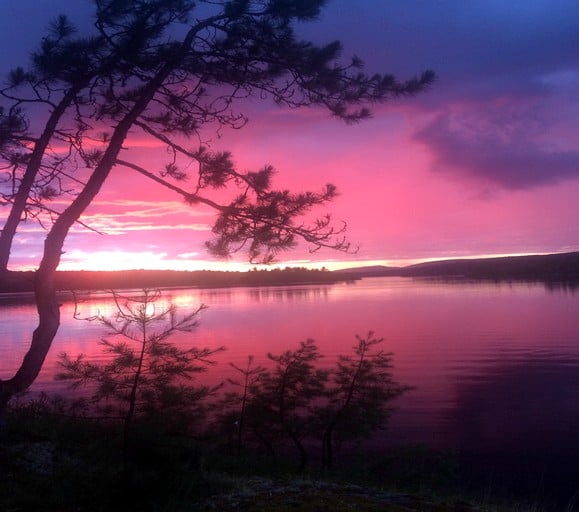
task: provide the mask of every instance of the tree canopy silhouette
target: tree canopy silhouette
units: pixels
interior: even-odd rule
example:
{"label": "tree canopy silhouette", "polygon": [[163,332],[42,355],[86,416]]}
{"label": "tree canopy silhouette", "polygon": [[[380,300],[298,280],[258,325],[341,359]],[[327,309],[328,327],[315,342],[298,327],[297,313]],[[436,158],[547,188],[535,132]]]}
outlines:
{"label": "tree canopy silhouette", "polygon": [[[59,327],[59,307],[54,288],[54,277],[68,233],[94,199],[114,168],[124,168],[148,177],[151,182],[174,191],[191,205],[205,205],[216,211],[212,237],[207,243],[208,250],[219,257],[244,250],[251,261],[270,262],[279,252],[294,247],[302,239],[314,250],[322,247],[349,250],[342,226],[335,226],[328,215],[308,221],[311,210],[332,200],[337,190],[330,184],[318,191],[294,192],[272,188],[273,167],[267,166],[247,173],[236,169],[230,153],[213,151],[204,144],[204,132],[244,126],[248,117],[239,109],[247,98],[269,99],[284,108],[321,107],[348,123],[368,118],[370,105],[421,92],[435,79],[430,70],[405,82],[389,74],[364,74],[359,58],[342,63],[340,42],[320,46],[298,38],[294,24],[318,18],[326,0],[94,0],[94,32],[82,37],[64,15],[53,21],[28,66],[11,71],[2,93],[3,105],[0,111],[0,155],[5,173],[1,191],[3,203],[10,207],[0,235],[0,271],[6,272],[15,235],[23,219],[37,218],[47,230],[43,254],[35,275],[35,294],[39,322],[21,366],[11,378],[0,381],[0,411],[14,394],[27,388],[36,378]],[[133,158],[132,146],[136,138],[150,138],[166,150],[167,160],[162,170],[146,168]],[[57,197],[65,207],[57,208],[52,200]]]}

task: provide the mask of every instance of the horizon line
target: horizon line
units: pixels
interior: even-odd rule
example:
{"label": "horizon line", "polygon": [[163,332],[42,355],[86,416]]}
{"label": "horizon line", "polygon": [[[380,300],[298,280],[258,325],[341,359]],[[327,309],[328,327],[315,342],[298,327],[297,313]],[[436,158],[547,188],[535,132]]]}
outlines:
{"label": "horizon line", "polygon": [[[217,261],[207,262],[211,268],[187,268],[183,265],[177,268],[171,266],[122,268],[74,268],[74,264],[71,268],[57,268],[58,271],[69,272],[117,272],[140,271],[168,271],[191,272],[200,271],[233,272],[248,272],[258,270],[282,270],[286,268],[305,268],[309,270],[322,270],[337,271],[364,267],[379,266],[394,268],[404,268],[419,264],[446,261],[485,259],[493,259],[509,257],[541,256],[579,252],[575,250],[525,252],[495,253],[468,255],[437,256],[422,258],[377,259],[357,260],[321,260],[316,262],[309,260],[292,260],[276,262],[268,265],[234,262],[221,264]],[[15,272],[34,272],[36,268],[9,269]]]}

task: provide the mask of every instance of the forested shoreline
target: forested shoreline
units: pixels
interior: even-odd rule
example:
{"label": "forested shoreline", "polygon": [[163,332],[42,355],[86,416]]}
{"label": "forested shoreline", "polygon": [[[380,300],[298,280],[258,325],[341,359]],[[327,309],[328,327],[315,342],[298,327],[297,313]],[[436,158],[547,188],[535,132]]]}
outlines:
{"label": "forested shoreline", "polygon": [[[284,269],[258,270],[245,272],[225,271],[206,271],[137,270],[123,271],[60,271],[56,273],[56,286],[58,291],[79,290],[93,290],[143,288],[198,287],[203,288],[241,286],[264,286],[302,284],[328,284],[361,278],[347,273],[336,273],[325,270],[314,270],[302,268],[288,268]],[[9,272],[3,276],[0,285],[0,293],[33,292],[34,272]]]}
{"label": "forested shoreline", "polygon": [[[78,290],[98,290],[136,288],[198,287],[202,288],[244,286],[264,286],[314,284],[329,284],[354,281],[367,277],[392,276],[396,277],[473,279],[482,280],[521,280],[553,282],[579,283],[579,252],[554,254],[471,259],[442,260],[401,267],[371,266],[332,271],[325,269],[309,269],[301,267],[292,267],[242,271],[212,271],[206,270],[192,271],[154,270],[103,271],[60,271],[56,273],[56,286],[59,291]],[[0,282],[0,293],[32,292],[34,283],[34,272],[11,271],[4,274]]]}

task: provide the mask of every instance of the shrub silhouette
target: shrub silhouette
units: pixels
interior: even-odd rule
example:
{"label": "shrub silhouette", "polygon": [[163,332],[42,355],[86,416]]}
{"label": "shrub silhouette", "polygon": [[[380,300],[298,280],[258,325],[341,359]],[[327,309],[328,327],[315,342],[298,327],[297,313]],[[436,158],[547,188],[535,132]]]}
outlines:
{"label": "shrub silhouette", "polygon": [[275,364],[270,370],[253,364],[253,356],[249,356],[247,368],[241,368],[233,365],[243,376],[242,382],[232,379],[231,383],[242,388],[242,392],[229,392],[223,404],[226,410],[220,417],[230,425],[236,424],[237,454],[245,442],[256,441],[264,446],[269,454],[276,458],[275,445],[288,440],[297,448],[299,455],[299,469],[303,471],[309,459],[308,449],[314,440],[321,441],[322,467],[328,470],[333,464],[336,444],[370,436],[385,425],[392,409],[391,401],[410,388],[396,383],[391,372],[393,355],[380,349],[383,338],[376,338],[371,330],[364,339],[356,334],[357,343],[353,348],[353,355],[340,355],[335,366],[328,368],[315,367],[322,357],[313,339],[301,342],[298,349],[277,355],[268,354],[268,358]]}
{"label": "shrub silhouette", "polygon": [[391,412],[390,402],[409,388],[395,382],[391,372],[393,355],[377,348],[383,342],[383,338],[376,338],[371,330],[364,339],[356,334],[357,344],[353,347],[354,355],[340,355],[336,367],[331,370],[329,383],[325,391],[326,403],[316,409],[316,413],[321,426],[322,454],[322,467],[331,468],[334,457],[334,446],[337,441],[345,441],[360,437],[369,437],[377,430],[383,427]]}
{"label": "shrub silhouette", "polygon": [[[229,363],[231,367],[241,374],[241,380],[229,378],[228,383],[233,386],[242,390],[240,391],[234,391],[226,393],[220,405],[222,412],[219,419],[226,432],[230,433],[228,437],[234,436],[235,440],[235,453],[240,457],[242,450],[246,433],[246,425],[248,417],[248,410],[251,411],[252,403],[256,387],[261,376],[265,371],[264,367],[254,365],[254,355],[249,355],[247,361],[247,366],[243,368],[233,363]],[[249,419],[252,417],[250,412]]]}
{"label": "shrub silhouette", "polygon": [[[290,440],[299,453],[299,469],[304,470],[308,460],[308,454],[303,440],[311,435],[312,410],[316,401],[323,396],[327,379],[327,371],[315,367],[321,356],[313,339],[306,339],[295,351],[288,350],[279,355],[268,354],[268,359],[274,363],[273,369],[263,371],[251,388],[252,399],[247,410],[253,432],[263,441],[277,437],[284,437]],[[273,453],[272,447],[268,446],[268,452]]]}
{"label": "shrub silhouette", "polygon": [[[99,342],[109,357],[105,362],[88,361],[82,354],[73,359],[66,353],[61,353],[59,362],[62,369],[57,375],[57,379],[70,381],[73,388],[90,384],[92,392],[92,402],[110,417],[117,414],[123,425],[123,456],[126,463],[129,451],[133,426],[137,419],[170,430],[188,428],[206,416],[203,401],[217,389],[191,383],[193,377],[213,363],[211,356],[222,349],[179,348],[169,341],[170,336],[178,332],[189,332],[197,326],[199,314],[203,306],[179,318],[174,303],[164,307],[158,303],[162,293],[158,290],[143,290],[140,295],[125,296],[112,291],[116,309],[111,318],[100,314],[87,320],[96,321],[107,327],[109,334]],[[115,336],[122,339],[112,341]]]}

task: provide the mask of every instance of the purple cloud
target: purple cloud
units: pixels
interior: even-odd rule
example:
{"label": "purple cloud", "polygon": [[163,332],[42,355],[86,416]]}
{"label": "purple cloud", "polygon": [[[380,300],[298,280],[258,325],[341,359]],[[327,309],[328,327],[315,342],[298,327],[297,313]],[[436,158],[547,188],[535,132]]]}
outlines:
{"label": "purple cloud", "polygon": [[479,118],[477,123],[469,125],[468,120],[458,120],[449,115],[440,115],[415,135],[416,140],[427,145],[434,157],[433,170],[488,182],[509,189],[527,189],[539,186],[556,184],[564,180],[579,178],[579,151],[555,148],[539,139],[536,133],[537,128],[530,119],[527,125],[524,117],[514,126],[496,124],[496,119],[489,120],[482,111],[476,111]]}

